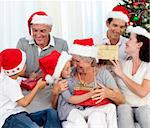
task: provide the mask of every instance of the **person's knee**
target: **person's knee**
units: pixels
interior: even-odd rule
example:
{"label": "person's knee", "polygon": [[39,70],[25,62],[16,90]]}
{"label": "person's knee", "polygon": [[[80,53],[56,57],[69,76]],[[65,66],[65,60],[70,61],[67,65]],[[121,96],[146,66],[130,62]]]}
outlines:
{"label": "person's knee", "polygon": [[80,112],[81,111],[77,109],[73,109],[69,114],[67,118],[67,120],[74,122],[79,122],[84,121],[84,118]]}
{"label": "person's knee", "polygon": [[96,128],[94,127],[99,126],[101,128],[103,127],[104,128],[108,127],[107,126],[106,118],[106,114],[102,112],[96,111],[94,112],[92,112],[88,117],[88,126],[91,128]]}
{"label": "person's knee", "polygon": [[148,106],[142,106],[138,107],[135,111],[135,117],[136,119],[141,125],[145,125],[150,127],[150,107]]}
{"label": "person's knee", "polygon": [[54,118],[54,117],[58,117],[58,114],[56,110],[54,109],[46,109],[47,116],[48,115],[49,115]]}
{"label": "person's knee", "polygon": [[125,113],[132,112],[132,109],[129,105],[125,104],[121,104],[123,105],[119,105],[117,108],[118,113]]}
{"label": "person's knee", "polygon": [[106,116],[106,114],[102,112],[96,111],[94,112],[93,112],[88,116],[88,120],[98,120],[96,119],[101,120],[105,120]]}
{"label": "person's knee", "polygon": [[147,105],[143,106],[141,106],[136,109],[136,114],[145,115],[150,114],[150,107]]}
{"label": "person's knee", "polygon": [[112,111],[116,111],[116,105],[114,104],[108,104],[108,108]]}

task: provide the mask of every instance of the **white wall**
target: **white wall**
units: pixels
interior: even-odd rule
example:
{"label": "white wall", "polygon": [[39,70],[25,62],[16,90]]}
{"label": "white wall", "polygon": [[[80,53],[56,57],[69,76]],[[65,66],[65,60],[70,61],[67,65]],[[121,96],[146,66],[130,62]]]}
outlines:
{"label": "white wall", "polygon": [[63,38],[68,41],[68,44],[71,44],[74,39],[79,38],[85,38],[92,35],[92,34],[96,34],[98,33],[99,35],[106,31],[105,20],[106,14],[121,0],[45,0],[47,1],[41,0],[0,0],[0,26],[1,30],[0,39],[0,50],[2,50],[9,47],[15,47],[19,38],[28,35],[27,21],[30,15],[36,11],[42,10],[48,13],[53,19],[53,31],[52,33],[57,36]]}

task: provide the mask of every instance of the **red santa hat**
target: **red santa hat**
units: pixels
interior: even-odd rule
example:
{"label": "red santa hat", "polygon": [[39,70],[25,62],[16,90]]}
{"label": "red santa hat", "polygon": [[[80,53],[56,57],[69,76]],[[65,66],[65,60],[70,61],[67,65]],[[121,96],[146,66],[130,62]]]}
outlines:
{"label": "red santa hat", "polygon": [[33,13],[28,20],[28,26],[30,36],[31,34],[31,25],[34,24],[43,24],[52,25],[53,23],[52,22],[52,18],[49,16],[43,11],[39,11],[34,13]]}
{"label": "red santa hat", "polygon": [[19,49],[6,49],[1,52],[2,58],[2,67],[6,75],[11,76],[16,74],[20,72],[21,72],[25,65],[26,59],[26,54],[22,51]]}
{"label": "red santa hat", "polygon": [[58,51],[54,50],[50,53],[50,54],[44,57],[39,59],[39,65],[45,77],[45,79],[47,82],[48,83],[53,83],[54,78],[55,79],[58,79],[59,78],[64,67],[67,62],[67,61],[71,60],[72,56],[68,54],[68,53],[64,51],[60,53]]}
{"label": "red santa hat", "polygon": [[2,62],[2,56],[0,51],[0,72],[1,74]]}
{"label": "red santa hat", "polygon": [[73,44],[70,48],[69,51],[70,54],[80,55],[81,56],[90,57],[97,58],[97,49],[94,45],[94,43],[93,38],[89,38],[87,39],[78,39],[74,40]]}
{"label": "red santa hat", "polygon": [[112,11],[108,13],[107,18],[105,19],[114,18],[123,20],[128,23],[129,23],[129,13],[127,9],[128,8],[123,7],[125,6],[117,5],[119,6],[114,7]]}
{"label": "red santa hat", "polygon": [[145,29],[139,26],[133,27],[134,26],[130,26],[127,28],[127,32],[134,33],[139,34],[137,35],[142,35],[148,38],[149,40],[150,38],[150,33]]}

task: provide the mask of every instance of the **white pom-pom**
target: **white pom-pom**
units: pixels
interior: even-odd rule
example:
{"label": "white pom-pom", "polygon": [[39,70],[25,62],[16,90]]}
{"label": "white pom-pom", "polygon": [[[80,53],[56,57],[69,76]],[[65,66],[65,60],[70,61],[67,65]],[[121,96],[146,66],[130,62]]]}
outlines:
{"label": "white pom-pom", "polygon": [[25,38],[27,39],[25,40],[31,41],[29,42],[34,41],[33,37],[31,35],[27,35]]}
{"label": "white pom-pom", "polygon": [[53,78],[51,77],[53,76],[47,75],[45,77],[46,82],[50,84],[54,82]]}

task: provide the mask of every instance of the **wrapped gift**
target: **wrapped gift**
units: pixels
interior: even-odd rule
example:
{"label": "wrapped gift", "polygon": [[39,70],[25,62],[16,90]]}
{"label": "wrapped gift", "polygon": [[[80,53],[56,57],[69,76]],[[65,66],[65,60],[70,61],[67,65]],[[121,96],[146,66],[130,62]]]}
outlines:
{"label": "wrapped gift", "polygon": [[37,80],[33,80],[28,79],[24,80],[21,82],[21,87],[27,90],[31,90],[36,86],[37,82]]}
{"label": "wrapped gift", "polygon": [[107,60],[111,60],[118,59],[118,45],[98,45],[96,46],[98,50],[98,59]]}
{"label": "wrapped gift", "polygon": [[39,73],[35,75],[37,76],[33,79],[29,79],[29,78],[24,79],[21,81],[21,85],[20,86],[25,89],[27,90],[31,90],[36,86],[37,82],[40,78],[43,78],[44,81],[43,74],[41,73]]}
{"label": "wrapped gift", "polygon": [[[83,106],[101,106],[107,104],[112,102],[110,100],[106,98],[101,101],[100,103],[96,104],[97,100],[92,100],[91,98],[89,99],[78,104],[78,105]],[[77,85],[79,86],[75,86],[74,89],[74,95],[79,95],[87,93],[92,89],[94,88],[90,87],[83,86]]]}

